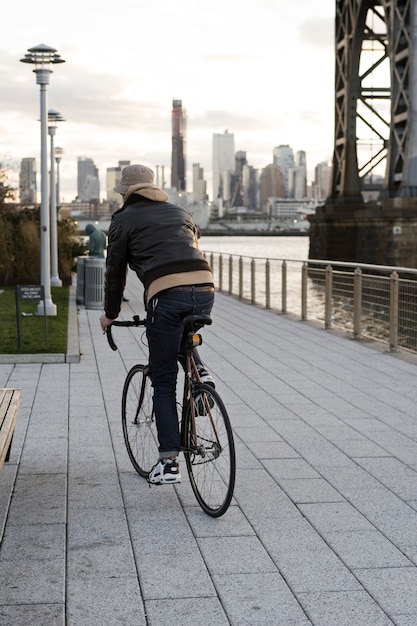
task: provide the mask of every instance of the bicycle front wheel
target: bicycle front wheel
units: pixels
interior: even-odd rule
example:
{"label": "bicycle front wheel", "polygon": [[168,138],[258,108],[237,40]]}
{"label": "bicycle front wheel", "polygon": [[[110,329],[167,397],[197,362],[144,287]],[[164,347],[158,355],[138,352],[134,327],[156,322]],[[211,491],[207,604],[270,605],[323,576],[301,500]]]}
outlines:
{"label": "bicycle front wheel", "polygon": [[148,365],[135,365],[128,373],[124,385],[122,397],[122,422],[124,439],[130,459],[135,469],[141,476],[146,478],[158,457],[158,443],[153,402],[153,393]]}
{"label": "bicycle front wheel", "polygon": [[234,441],[230,421],[224,405],[218,394],[210,385],[200,384],[194,389],[192,400],[194,406],[195,420],[195,430],[190,406],[187,412],[185,425],[186,445],[184,452],[188,473],[193,491],[200,505],[205,512],[212,517],[219,517],[227,511],[233,495],[235,481],[236,465]]}

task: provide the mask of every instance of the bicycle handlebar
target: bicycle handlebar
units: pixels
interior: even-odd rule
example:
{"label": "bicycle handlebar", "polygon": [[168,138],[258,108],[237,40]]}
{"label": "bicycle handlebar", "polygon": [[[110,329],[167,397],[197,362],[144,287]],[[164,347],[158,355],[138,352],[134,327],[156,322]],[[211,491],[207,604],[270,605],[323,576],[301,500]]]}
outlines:
{"label": "bicycle handlebar", "polygon": [[117,351],[117,346],[114,341],[112,334],[112,326],[117,326],[130,327],[134,326],[136,327],[141,326],[145,326],[146,322],[145,318],[142,321],[138,315],[134,315],[132,320],[121,321],[113,320],[112,324],[107,327],[106,332],[107,338],[109,345],[113,351]]}
{"label": "bicycle handlebar", "polygon": [[[110,346],[114,352],[118,349],[114,341],[112,334],[112,326],[135,327],[146,325],[146,319],[140,319],[139,315],[134,315],[132,320],[120,321],[114,320],[111,325],[107,326],[106,331],[107,339]],[[196,328],[200,328],[204,325],[210,325],[212,321],[211,317],[207,315],[189,315],[184,318],[183,322],[185,328],[188,324],[194,333]],[[193,326],[193,324],[197,324],[197,326]]]}

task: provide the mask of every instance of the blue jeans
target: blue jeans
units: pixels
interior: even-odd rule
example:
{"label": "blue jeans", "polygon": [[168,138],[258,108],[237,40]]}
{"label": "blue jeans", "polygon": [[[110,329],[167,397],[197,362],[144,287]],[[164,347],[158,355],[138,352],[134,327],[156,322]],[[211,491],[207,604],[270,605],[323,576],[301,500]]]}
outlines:
{"label": "blue jeans", "polygon": [[[180,448],[180,440],[176,399],[176,392],[178,368],[178,359],[183,333],[183,319],[188,315],[210,315],[214,301],[214,291],[198,292],[198,284],[192,291],[180,292],[167,290],[159,294],[150,300],[147,306],[147,317],[146,328],[149,350],[152,382],[154,390],[154,405],[159,444],[160,459],[178,455]],[[197,352],[195,361],[200,362]]]}

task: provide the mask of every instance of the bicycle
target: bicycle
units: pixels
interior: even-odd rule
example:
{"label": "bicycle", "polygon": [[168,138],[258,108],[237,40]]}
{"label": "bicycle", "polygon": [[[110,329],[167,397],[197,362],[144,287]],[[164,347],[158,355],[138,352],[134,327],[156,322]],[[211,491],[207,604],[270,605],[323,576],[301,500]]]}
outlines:
{"label": "bicycle", "polygon": [[[235,448],[231,424],[225,407],[218,393],[212,385],[202,382],[192,352],[194,347],[201,345],[202,337],[197,332],[202,326],[212,324],[210,316],[192,315],[184,318],[184,354],[179,354],[184,364],[184,382],[182,400],[179,411],[181,450],[185,458],[187,470],[193,492],[201,508],[211,517],[219,517],[227,511],[233,496],[236,470]],[[135,364],[127,373],[122,394],[122,422],[124,438],[128,454],[135,470],[143,477],[147,479],[158,455],[158,442],[154,410],[150,364]],[[135,315],[132,320],[115,321],[107,328],[107,337],[111,349],[118,350],[112,335],[112,326],[146,326],[146,320]]]}

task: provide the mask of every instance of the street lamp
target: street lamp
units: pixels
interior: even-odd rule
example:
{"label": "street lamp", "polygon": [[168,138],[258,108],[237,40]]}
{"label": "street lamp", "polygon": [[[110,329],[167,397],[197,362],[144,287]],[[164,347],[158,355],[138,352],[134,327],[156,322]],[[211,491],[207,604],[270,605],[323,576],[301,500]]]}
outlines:
{"label": "street lamp", "polygon": [[65,62],[57,53],[55,49],[45,44],[39,44],[38,46],[32,47],[21,61],[35,66],[33,71],[36,75],[36,83],[40,85],[40,115],[41,137],[41,199],[40,222],[40,246],[41,284],[44,289],[44,301],[39,303],[37,314],[42,315],[55,316],[58,312],[56,306],[52,301],[50,279],[50,249],[48,196],[47,163],[47,104],[46,89],[52,72],[51,65]]}
{"label": "street lamp", "polygon": [[57,233],[57,209],[56,198],[55,175],[55,161],[54,138],[58,122],[66,121],[59,112],[49,108],[48,113],[48,133],[50,136],[50,219],[50,236],[51,272],[51,286],[56,287],[62,287],[62,282],[59,277],[58,268],[58,256]]}
{"label": "street lamp", "polygon": [[60,206],[60,163],[62,158],[63,150],[62,148],[56,146],[55,151],[55,161],[57,165],[56,189],[56,202],[57,212],[59,212]]}

